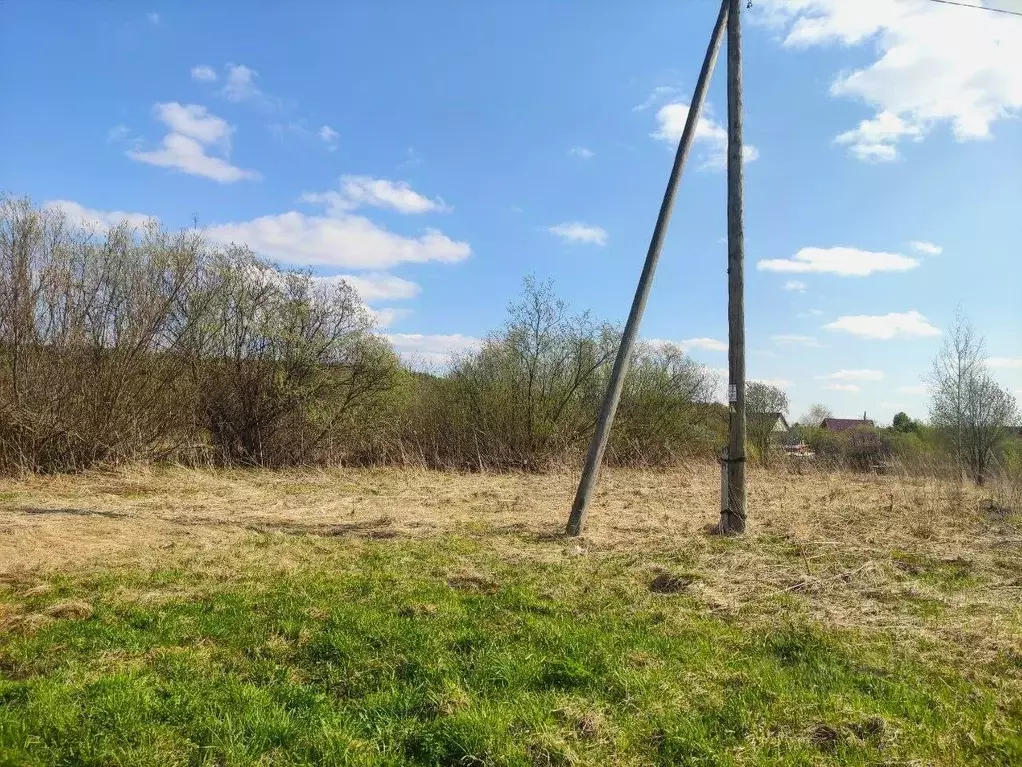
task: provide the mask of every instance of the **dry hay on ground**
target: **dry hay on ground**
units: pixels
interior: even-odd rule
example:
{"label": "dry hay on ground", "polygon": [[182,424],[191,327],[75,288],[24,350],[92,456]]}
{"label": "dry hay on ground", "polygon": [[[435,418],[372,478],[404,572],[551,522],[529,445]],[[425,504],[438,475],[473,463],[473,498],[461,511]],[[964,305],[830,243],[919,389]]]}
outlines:
{"label": "dry hay on ground", "polygon": [[[602,477],[583,539],[564,539],[562,532],[577,477],[567,474],[460,474],[393,469],[274,472],[262,470],[214,472],[184,469],[135,469],[70,476],[33,477],[0,482],[0,578],[29,585],[44,580],[48,572],[123,566],[157,567],[187,559],[190,567],[222,560],[253,562],[260,550],[238,544],[271,536],[340,541],[431,539],[450,534],[472,537],[500,557],[552,560],[576,557],[581,563],[624,562],[630,577],[654,582],[653,593],[686,593],[719,614],[769,618],[780,609],[803,612],[830,625],[881,628],[993,650],[1019,645],[1022,590],[1022,534],[1014,517],[989,511],[982,492],[928,479],[835,474],[750,473],[751,534],[739,539],[723,539],[710,533],[718,515],[719,473],[713,464],[693,464],[668,472],[608,469]],[[275,551],[274,567],[301,567],[301,559],[289,563]]]}

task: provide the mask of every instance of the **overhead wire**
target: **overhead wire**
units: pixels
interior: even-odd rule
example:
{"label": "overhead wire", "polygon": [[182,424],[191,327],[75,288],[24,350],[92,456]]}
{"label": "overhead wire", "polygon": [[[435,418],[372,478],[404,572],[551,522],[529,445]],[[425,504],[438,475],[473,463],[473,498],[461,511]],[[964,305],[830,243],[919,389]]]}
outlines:
{"label": "overhead wire", "polygon": [[[928,0],[931,2],[950,6],[987,11],[1009,15],[1018,17],[1022,17],[1022,11],[1014,11],[1009,9],[990,6],[979,5],[971,3],[959,2],[956,0]],[[753,0],[748,0],[746,8],[753,8]]]}
{"label": "overhead wire", "polygon": [[929,0],[932,2],[951,6],[981,10],[1005,14],[1020,17],[1022,17],[1022,11],[1015,11],[1003,8],[979,5],[961,2],[954,0]]}

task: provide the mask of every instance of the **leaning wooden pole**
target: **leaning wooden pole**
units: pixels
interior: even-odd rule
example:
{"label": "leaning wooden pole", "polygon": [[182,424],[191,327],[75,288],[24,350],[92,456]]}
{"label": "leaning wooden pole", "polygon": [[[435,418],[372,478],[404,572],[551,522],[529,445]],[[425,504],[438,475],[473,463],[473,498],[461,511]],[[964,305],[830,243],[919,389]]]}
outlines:
{"label": "leaning wooden pole", "polygon": [[741,31],[740,26],[742,0],[730,0],[727,52],[728,136],[727,166],[728,262],[729,378],[728,398],[729,410],[729,442],[726,456],[727,480],[727,503],[721,514],[720,528],[723,533],[734,534],[745,532],[747,516],[746,499],[746,411],[745,407],[746,367],[744,299],[743,152]]}
{"label": "leaning wooden pole", "polygon": [[644,309],[662,247],[684,165],[695,137],[697,122],[704,103],[707,89],[721,44],[728,17],[730,0],[723,0],[717,20],[701,68],[670,176],[616,357],[609,384],[604,398],[593,438],[591,442],[566,529],[567,535],[576,536],[581,532],[598,476],[614,416],[618,405]]}

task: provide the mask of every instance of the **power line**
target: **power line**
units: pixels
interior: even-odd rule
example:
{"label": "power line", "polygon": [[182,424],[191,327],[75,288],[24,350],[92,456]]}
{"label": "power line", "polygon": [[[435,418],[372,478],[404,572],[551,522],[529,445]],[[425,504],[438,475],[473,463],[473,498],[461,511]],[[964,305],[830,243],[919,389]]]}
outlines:
{"label": "power line", "polygon": [[930,0],[931,2],[965,8],[995,12],[1013,16],[1022,17],[1022,12],[1009,10],[1008,9],[978,5],[961,2],[954,0]]}

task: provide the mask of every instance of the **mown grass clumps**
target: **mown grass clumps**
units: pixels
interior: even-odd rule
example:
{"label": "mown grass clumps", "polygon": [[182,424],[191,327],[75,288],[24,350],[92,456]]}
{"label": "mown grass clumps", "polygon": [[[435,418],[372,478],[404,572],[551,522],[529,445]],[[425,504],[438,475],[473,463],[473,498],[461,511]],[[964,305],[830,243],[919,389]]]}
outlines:
{"label": "mown grass clumps", "polygon": [[[8,609],[51,615],[43,625],[18,624],[0,638],[0,765],[313,765],[868,764],[905,762],[1008,765],[1022,761],[1019,702],[984,669],[961,670],[922,662],[911,649],[884,634],[860,635],[793,621],[769,630],[710,615],[682,589],[650,592],[648,580],[623,587],[620,579],[590,580],[578,559],[552,563],[504,562],[460,538],[443,541],[369,541],[343,560],[320,553],[342,543],[310,543],[306,567],[268,577],[178,570],[117,572],[60,580],[50,591],[5,587]],[[53,611],[53,605],[74,603],[79,609]]]}

